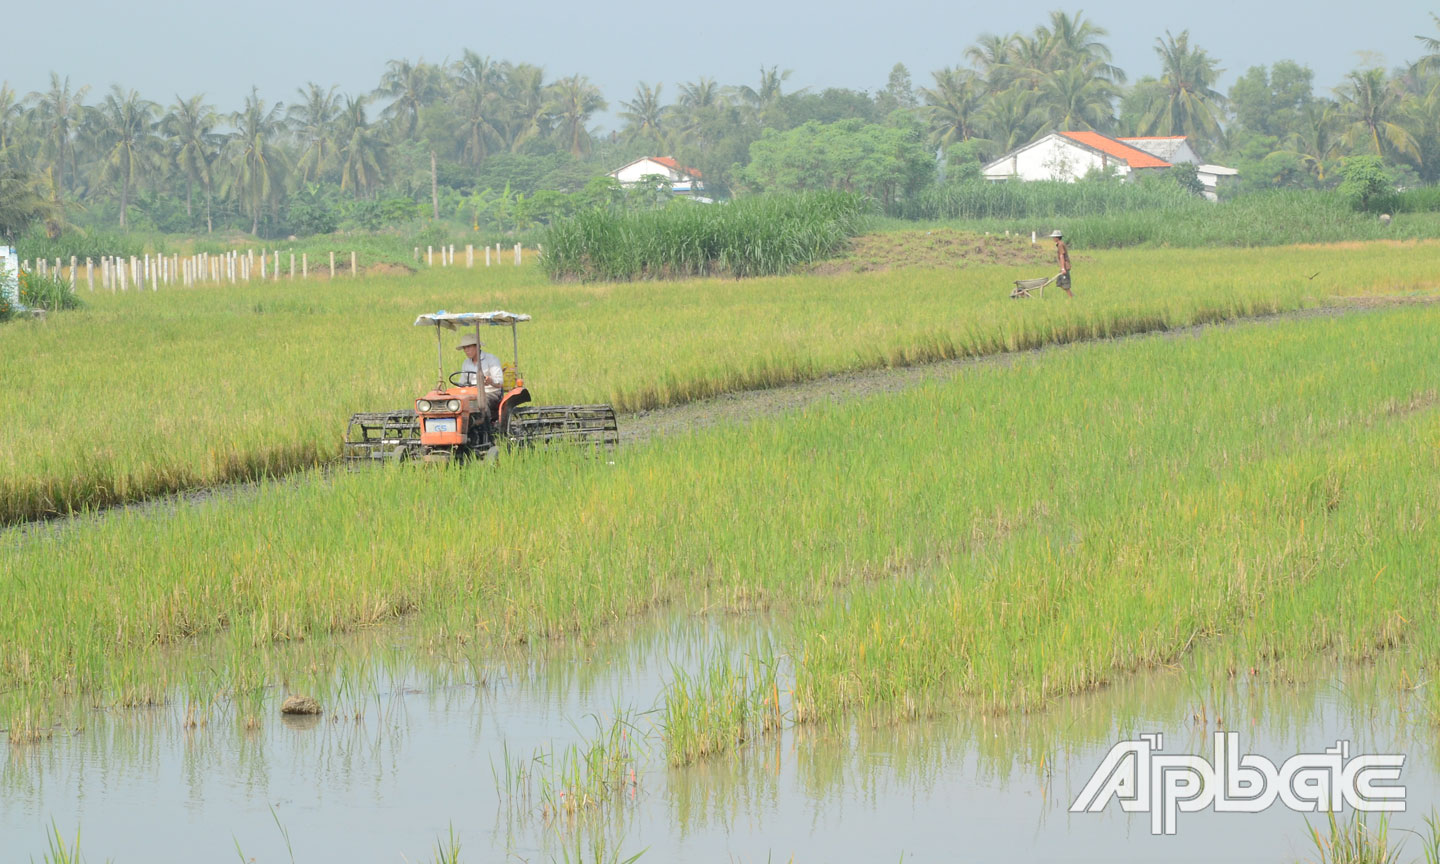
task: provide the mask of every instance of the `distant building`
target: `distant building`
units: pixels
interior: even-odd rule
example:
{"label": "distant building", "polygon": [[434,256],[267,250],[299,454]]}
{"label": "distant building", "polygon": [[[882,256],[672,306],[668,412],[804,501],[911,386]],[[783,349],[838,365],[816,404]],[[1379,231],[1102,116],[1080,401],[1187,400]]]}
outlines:
{"label": "distant building", "polygon": [[1228,178],[1237,177],[1239,172],[1235,169],[1203,162],[1188,144],[1186,136],[1166,136],[1164,137],[1124,137],[1117,140],[1146,151],[1157,157],[1174,164],[1187,163],[1196,165],[1198,178],[1204,187],[1204,196],[1213,201],[1218,200],[1218,189],[1222,183],[1228,182]]}
{"label": "distant building", "polygon": [[1123,178],[1130,178],[1146,171],[1161,171],[1170,167],[1170,163],[1145,151],[1096,132],[1054,132],[1019,148],[983,166],[982,173],[989,180],[1055,180],[1069,182],[1082,178],[1092,171],[1115,173]]}
{"label": "distant building", "polygon": [[1236,176],[1239,172],[1222,166],[1203,164],[1183,136],[1114,138],[1095,132],[1064,131],[1051,133],[1031,143],[1018,148],[983,166],[982,173],[988,179],[996,181],[1016,179],[1024,181],[1044,180],[1075,181],[1092,172],[1113,173],[1125,179],[1132,179],[1146,173],[1163,171],[1179,163],[1194,163],[1206,197],[1211,200],[1217,200],[1216,190],[1223,178]]}
{"label": "distant building", "polygon": [[672,157],[644,157],[633,161],[611,172],[609,176],[616,178],[623,185],[628,186],[638,184],[646,176],[657,175],[665,177],[670,181],[672,193],[679,195],[694,195],[704,191],[703,174],[698,170],[681,165]]}

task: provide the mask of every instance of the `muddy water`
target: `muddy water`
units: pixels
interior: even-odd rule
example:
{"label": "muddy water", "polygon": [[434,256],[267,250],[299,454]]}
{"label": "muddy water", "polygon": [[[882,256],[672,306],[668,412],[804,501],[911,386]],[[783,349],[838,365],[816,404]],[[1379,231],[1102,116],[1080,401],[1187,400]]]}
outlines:
{"label": "muddy water", "polygon": [[[239,707],[220,705],[194,716],[181,707],[95,713],[81,730],[35,746],[10,746],[0,772],[0,861],[42,860],[52,823],[92,861],[435,861],[437,838],[458,840],[461,861],[623,860],[644,849],[641,861],[935,861],[977,860],[1151,861],[1294,860],[1314,857],[1304,817],[1277,805],[1260,814],[1180,813],[1175,836],[1152,836],[1148,813],[1123,813],[1113,801],[1102,813],[1069,814],[1066,810],[1113,743],[1141,732],[1163,732],[1165,753],[1209,754],[1215,729],[1238,730],[1242,749],[1280,762],[1299,751],[1319,752],[1344,737],[1356,753],[1404,753],[1408,811],[1392,818],[1392,837],[1404,838],[1440,800],[1436,733],[1402,689],[1404,657],[1360,669],[1315,665],[1287,684],[1244,678],[1212,686],[1178,669],[1153,672],[1041,712],[997,718],[961,714],[948,719],[835,733],[803,728],[753,742],[736,754],[684,769],[668,768],[658,729],[660,694],[676,668],[691,669],[718,650],[742,652],[763,636],[763,623],[683,620],[654,625],[616,643],[483,660],[461,668],[410,664],[403,644],[379,646],[390,659],[346,674],[321,719],[282,720],[275,692],[254,726]],[[626,745],[635,751],[615,799],[578,820],[547,815],[544,783],[571,743],[598,741],[619,711],[627,718]],[[506,764],[532,772],[529,796],[507,795]],[[1421,838],[1411,837],[1402,860],[1421,857]]]}

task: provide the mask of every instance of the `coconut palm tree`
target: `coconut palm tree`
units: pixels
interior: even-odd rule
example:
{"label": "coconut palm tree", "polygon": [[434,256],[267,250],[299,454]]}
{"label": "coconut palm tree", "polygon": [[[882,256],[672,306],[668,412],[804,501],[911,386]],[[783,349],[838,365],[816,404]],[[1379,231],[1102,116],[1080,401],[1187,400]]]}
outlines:
{"label": "coconut palm tree", "polygon": [[72,91],[68,76],[62,80],[53,70],[50,74],[50,88],[45,92],[31,92],[27,98],[33,106],[33,119],[42,131],[40,156],[54,166],[54,199],[58,204],[63,197],[66,163],[71,165],[71,176],[75,176],[74,151],[74,140],[84,119],[85,110],[83,101],[90,89],[86,85]]}
{"label": "coconut palm tree", "polygon": [[96,110],[96,142],[99,147],[101,172],[106,180],[120,183],[120,202],[119,225],[122,231],[126,229],[130,195],[137,182],[152,170],[159,161],[159,139],[155,136],[157,105],[140,97],[136,90],[124,91],[115,84]]}
{"label": "coconut palm tree", "polygon": [[192,216],[193,186],[198,182],[206,193],[207,231],[213,231],[210,204],[215,176],[213,168],[222,138],[213,131],[219,120],[212,106],[205,104],[203,94],[197,94],[186,100],[178,96],[161,123],[161,129],[170,146],[170,154],[174,164],[186,182],[186,216]]}
{"label": "coconut palm tree", "polygon": [[603,110],[608,106],[600,91],[583,76],[578,74],[558,81],[549,88],[550,97],[546,111],[556,118],[556,131],[562,144],[575,156],[589,154],[591,147],[591,139],[586,127],[590,117],[596,111]]}
{"label": "coconut palm tree", "polygon": [[[1419,60],[1416,65],[1422,72],[1440,70],[1440,39],[1421,35],[1414,37],[1421,42],[1424,48],[1428,53]],[[1430,13],[1432,19],[1438,28],[1440,28],[1440,15]]]}
{"label": "coconut palm tree", "polygon": [[1155,51],[1162,61],[1162,75],[1151,102],[1144,110],[1139,120],[1140,135],[1185,135],[1198,145],[1203,141],[1220,139],[1224,134],[1219,120],[1225,97],[1213,87],[1219,75],[1218,61],[1212,58],[1202,49],[1190,46],[1188,30],[1175,37],[1167,31],[1164,39],[1157,38]]}
{"label": "coconut palm tree", "polygon": [[280,142],[282,130],[283,105],[278,102],[268,107],[258,94],[258,88],[252,87],[252,93],[246,97],[242,110],[232,114],[229,119],[236,132],[229,142],[228,155],[232,171],[227,189],[252,217],[251,234],[258,234],[259,215],[265,206],[272,205],[278,200],[286,172],[285,154]]}
{"label": "coconut palm tree", "polygon": [[941,147],[976,137],[977,129],[976,120],[985,98],[985,88],[981,79],[969,70],[953,67],[946,67],[934,73],[935,83],[934,88],[921,88],[920,94],[925,104],[920,108],[928,120],[933,143]]}
{"label": "coconut palm tree", "polygon": [[365,108],[368,99],[363,96],[353,98],[347,95],[340,112],[340,181],[342,191],[350,190],[358,197],[368,194],[379,185],[383,174],[385,159],[385,150],[380,136],[367,120]]}
{"label": "coconut palm tree", "polygon": [[628,124],[622,134],[632,139],[646,140],[663,149],[666,144],[668,136],[663,126],[669,110],[661,101],[660,94],[663,88],[663,83],[652,88],[643,81],[637,85],[634,99],[620,102],[623,109],[618,116]]}
{"label": "coconut palm tree", "polygon": [[466,48],[461,59],[452,68],[452,103],[462,122],[460,151],[463,159],[473,165],[478,165],[503,138],[498,124],[501,111],[503,68],[494,61]]}
{"label": "coconut palm tree", "polygon": [[1046,66],[1049,71],[1058,72],[1068,67],[1093,66],[1093,74],[1112,84],[1123,84],[1126,79],[1125,72],[1111,63],[1112,53],[1100,38],[1109,35],[1107,30],[1085,20],[1081,12],[1072,17],[1062,11],[1051,11],[1049,26],[1042,26],[1036,29],[1036,40],[1043,45],[1047,57]]}
{"label": "coconut palm tree", "polygon": [[1335,104],[1327,100],[1315,100],[1303,109],[1295,128],[1287,140],[1287,152],[1296,155],[1321,184],[1326,182],[1328,168],[1341,153],[1342,128],[1337,116]]}
{"label": "coconut palm tree", "polygon": [[289,106],[287,123],[295,137],[300,150],[295,165],[298,181],[302,184],[319,179],[338,159],[337,124],[340,108],[335,84],[326,89],[310,81],[305,88],[296,88],[301,100]]}
{"label": "coconut palm tree", "polygon": [[994,93],[1005,89],[1012,83],[1009,74],[1014,62],[1014,41],[1020,38],[1019,34],[996,35],[987,33],[982,35],[977,41],[965,50],[965,56],[985,82],[989,93]]}
{"label": "coconut palm tree", "polygon": [[1038,95],[1042,109],[1046,112],[1051,127],[1057,130],[1090,130],[1109,132],[1115,125],[1115,101],[1119,93],[1107,76],[1101,63],[1092,61],[1083,65],[1066,67],[1051,73],[1046,79]]}
{"label": "coconut palm tree", "polygon": [[782,85],[792,74],[792,70],[779,71],[777,66],[772,66],[767,69],[761,66],[759,86],[755,89],[743,84],[737,91],[742,101],[758,115],[778,103],[782,96]]}
{"label": "coconut palm tree", "polygon": [[389,61],[375,94],[393,100],[382,112],[382,118],[393,122],[403,137],[413,137],[419,124],[419,114],[421,109],[444,96],[444,78],[439,69],[421,59],[413,64],[407,59]]}
{"label": "coconut palm tree", "polygon": [[522,152],[529,142],[544,137],[549,131],[550,119],[547,115],[547,89],[544,84],[544,73],[542,68],[529,64],[522,63],[506,67],[503,109],[507,145],[511,152]]}
{"label": "coconut palm tree", "polygon": [[1045,113],[1038,107],[1036,94],[1022,87],[1013,87],[988,98],[977,117],[977,124],[990,144],[993,152],[1007,153],[1035,139],[1046,123]]}
{"label": "coconut palm tree", "polygon": [[1384,158],[1405,156],[1419,162],[1419,144],[1408,127],[1414,119],[1410,116],[1407,95],[1398,80],[1388,78],[1383,68],[1351,71],[1344,82],[1336,91],[1339,101],[1336,113],[1343,130],[1342,141],[1352,152],[1368,153]]}
{"label": "coconut palm tree", "polygon": [[45,179],[21,163],[12,151],[0,150],[0,238],[10,243],[18,239],[32,223],[43,221],[50,225],[58,225],[61,215]]}
{"label": "coconut palm tree", "polygon": [[8,149],[15,140],[23,114],[23,107],[14,89],[6,82],[0,82],[0,154]]}

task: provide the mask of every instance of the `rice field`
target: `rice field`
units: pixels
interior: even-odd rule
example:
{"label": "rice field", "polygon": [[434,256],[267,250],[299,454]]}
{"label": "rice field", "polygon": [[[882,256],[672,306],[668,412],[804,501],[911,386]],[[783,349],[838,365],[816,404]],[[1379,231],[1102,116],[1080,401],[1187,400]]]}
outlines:
{"label": "rice field", "polygon": [[[259,692],[271,680],[266,658],[274,645],[406,619],[435,650],[595,637],[653,611],[782,610],[790,625],[774,647],[789,672],[713,664],[693,679],[678,679],[664,709],[677,763],[715,753],[777,722],[830,725],[862,717],[884,721],[960,710],[1009,711],[1096,687],[1149,666],[1177,662],[1201,644],[1215,652],[1217,674],[1282,674],[1286,663],[1322,653],[1358,660],[1403,644],[1420,658],[1417,681],[1440,666],[1433,573],[1440,370],[1425,360],[1440,350],[1440,309],[1418,306],[1254,324],[1122,343],[1081,345],[968,371],[920,390],[655,441],[626,450],[616,464],[558,458],[517,458],[499,470],[395,470],[297,476],[236,496],[145,511],[118,511],[80,523],[7,529],[0,546],[4,606],[17,612],[0,620],[0,698],[12,739],[44,735],[70,699],[125,704]],[[185,646],[201,638],[219,651],[204,662],[184,662]]]}
{"label": "rice field", "polygon": [[409,325],[420,311],[509,308],[534,315],[521,334],[521,366],[538,402],[610,402],[624,412],[833,375],[1164,329],[1321,305],[1347,298],[1430,292],[1436,287],[1440,244],[1382,243],[1257,250],[1137,250],[1076,253],[1076,301],[1015,302],[1007,299],[1012,280],[1037,275],[1027,268],[990,266],[815,277],[551,285],[537,267],[434,271],[411,277],[365,277],[298,289],[282,284],[85,295],[86,306],[41,324],[13,323],[0,329],[0,390],[13,410],[0,412],[0,523],[90,509],[223,482],[280,475],[334,460],[350,413],[402,407],[432,383],[434,341]]}

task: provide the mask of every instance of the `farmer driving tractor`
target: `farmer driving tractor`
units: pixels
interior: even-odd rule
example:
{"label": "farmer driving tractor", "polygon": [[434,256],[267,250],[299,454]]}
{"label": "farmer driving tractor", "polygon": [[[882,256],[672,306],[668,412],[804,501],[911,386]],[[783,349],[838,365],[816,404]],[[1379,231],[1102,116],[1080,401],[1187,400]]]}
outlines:
{"label": "farmer driving tractor", "polygon": [[489,417],[495,417],[501,396],[503,384],[503,368],[499,359],[494,355],[486,352],[474,333],[463,335],[457,348],[465,353],[466,359],[461,370],[467,381],[476,382],[477,375],[483,377],[483,390]]}

